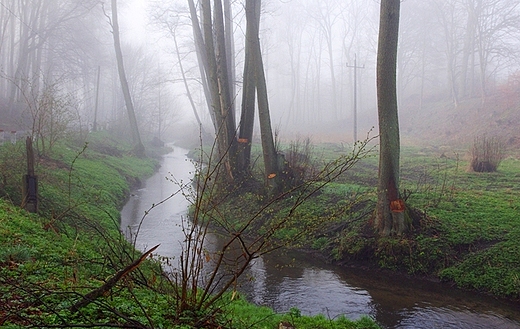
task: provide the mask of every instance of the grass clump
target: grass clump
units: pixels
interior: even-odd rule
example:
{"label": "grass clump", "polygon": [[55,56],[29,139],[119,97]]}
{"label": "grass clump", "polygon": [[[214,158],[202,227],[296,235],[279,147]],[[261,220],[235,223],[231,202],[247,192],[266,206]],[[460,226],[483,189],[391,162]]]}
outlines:
{"label": "grass clump", "polygon": [[291,325],[296,328],[303,329],[376,329],[380,328],[370,317],[362,317],[357,320],[350,320],[343,316],[340,316],[334,319],[329,319],[323,315],[309,316],[302,316],[300,311],[296,308],[291,308],[286,314],[276,314],[270,308],[254,306],[242,300],[239,300],[230,305],[229,314],[229,324],[234,328],[241,328],[264,329],[279,328],[280,324]]}
{"label": "grass clump", "polygon": [[472,170],[476,172],[496,172],[498,167],[505,156],[504,151],[504,144],[501,140],[496,137],[489,138],[485,136],[475,138],[471,152],[471,161],[470,165]]}

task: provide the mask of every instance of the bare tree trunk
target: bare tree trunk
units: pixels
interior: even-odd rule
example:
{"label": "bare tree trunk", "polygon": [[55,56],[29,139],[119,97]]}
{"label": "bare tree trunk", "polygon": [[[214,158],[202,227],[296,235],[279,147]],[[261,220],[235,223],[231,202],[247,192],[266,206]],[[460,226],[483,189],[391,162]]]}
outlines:
{"label": "bare tree trunk", "polygon": [[140,157],[145,157],[145,151],[144,146],[142,143],[138,127],[133,104],[124,67],[123,58],[120,42],[117,8],[117,0],[111,0],[112,14],[112,21],[114,44],[118,69],[119,76],[129,119],[130,123],[130,127],[134,144],[135,144],[134,149],[135,154]]}
{"label": "bare tree trunk", "polygon": [[[207,60],[206,74],[211,95],[212,104],[211,105],[215,116],[216,128],[216,135],[219,154],[226,171],[226,178],[229,183],[235,181],[236,162],[232,160],[236,157],[236,141],[235,134],[234,117],[230,110],[231,101],[226,77],[227,73],[222,70],[226,67],[225,56],[225,44],[220,45],[222,48],[218,49],[218,55],[223,56],[217,61],[217,52],[214,47],[213,28],[211,13],[211,6],[209,0],[203,0],[201,3],[202,7],[204,43]],[[223,21],[220,1],[214,7],[220,6],[220,10],[215,9],[218,22],[214,23],[220,28],[216,27],[218,40],[223,39]]]}
{"label": "bare tree trunk", "polygon": [[92,129],[95,133],[97,130],[97,117],[99,105],[99,98],[100,78],[101,68],[102,67],[98,66],[97,73],[96,82],[95,101],[94,108],[94,112],[93,125]]}
{"label": "bare tree trunk", "polygon": [[195,45],[198,62],[198,66],[199,70],[204,93],[208,109],[215,131],[218,131],[218,127],[214,111],[212,107],[212,94],[210,91],[208,84],[208,77],[207,73],[209,69],[208,58],[204,44],[204,40],[197,14],[197,11],[193,0],[188,0],[190,11],[190,15],[195,42]]}
{"label": "bare tree trunk", "polygon": [[237,168],[236,161],[237,146],[236,129],[234,107],[234,99],[231,93],[230,72],[227,58],[234,55],[226,53],[227,48],[225,43],[227,43],[224,22],[224,18],[222,4],[221,0],[214,0],[214,25],[216,40],[216,52],[217,74],[221,105],[222,117],[228,150],[229,166],[232,167],[228,169],[231,173],[236,172]]}
{"label": "bare tree trunk", "polygon": [[[235,82],[236,78],[235,65],[235,50],[234,45],[233,22],[232,9],[231,5],[230,0],[223,0],[224,10],[224,19],[225,41],[226,56],[228,79],[230,95],[234,100],[236,93]],[[231,111],[235,114],[235,103],[233,100]]]}
{"label": "bare tree trunk", "polygon": [[254,50],[254,44],[258,37],[255,32],[254,20],[248,18],[256,15],[255,2],[247,1],[245,9],[246,11],[246,35],[245,54],[243,80],[241,114],[239,133],[239,171],[244,175],[248,173],[250,169],[251,146],[253,136],[254,124],[256,89],[255,72],[256,54]]}
{"label": "bare tree trunk", "polygon": [[181,74],[186,91],[187,96],[190,102],[194,115],[203,135],[207,134],[204,130],[202,123],[199,116],[188,85],[187,80],[184,69],[182,63],[181,55],[180,54],[177,40],[176,35],[175,33],[172,34],[177,56],[177,57]]}
{"label": "bare tree trunk", "polygon": [[267,89],[266,81],[261,53],[259,38],[259,23],[260,19],[261,0],[246,0],[246,4],[252,5],[256,6],[254,11],[245,11],[250,15],[246,18],[253,20],[252,28],[254,28],[253,33],[254,37],[252,40],[255,75],[255,80],[258,96],[258,103],[259,119],[261,134],[261,139],[267,186],[271,194],[277,193],[281,186],[281,180],[278,163],[278,157],[275,146],[271,124],[269,109]]}
{"label": "bare tree trunk", "polygon": [[463,98],[467,96],[468,84],[468,70],[473,70],[473,67],[468,67],[469,63],[470,56],[475,52],[475,34],[476,24],[475,9],[472,3],[467,3],[467,7],[468,15],[464,41],[464,45],[462,57],[461,70],[459,88],[459,95]]}
{"label": "bare tree trunk", "polygon": [[376,210],[375,227],[380,235],[401,234],[407,230],[404,218],[404,202],[400,199],[399,186],[399,165],[400,147],[399,134],[398,111],[396,89],[396,70],[400,4],[400,0],[382,0],[381,4],[377,62],[377,90],[379,123],[380,145],[378,192]]}

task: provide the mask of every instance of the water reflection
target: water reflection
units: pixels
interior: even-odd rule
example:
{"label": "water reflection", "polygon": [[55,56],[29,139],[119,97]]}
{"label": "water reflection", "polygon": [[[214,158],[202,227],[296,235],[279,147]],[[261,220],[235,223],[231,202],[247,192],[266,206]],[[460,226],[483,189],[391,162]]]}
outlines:
{"label": "water reflection", "polygon": [[[250,275],[254,280],[242,284],[241,288],[252,302],[271,307],[279,312],[286,312],[296,305],[302,313],[312,315],[323,314],[332,318],[342,314],[347,314],[351,318],[357,318],[368,313],[372,300],[369,294],[366,290],[342,282],[336,273],[330,270],[325,270],[313,267],[301,267],[293,261],[285,266],[273,263],[274,259],[263,257],[253,263],[250,270]],[[277,260],[284,259],[278,255]]]}
{"label": "water reflection", "polygon": [[[141,250],[145,250],[157,244],[161,244],[156,252],[162,256],[176,258],[180,255],[181,243],[184,239],[181,226],[181,220],[186,214],[189,203],[179,190],[179,184],[189,183],[194,173],[194,164],[185,156],[189,151],[175,146],[174,151],[164,157],[159,170],[152,176],[146,180],[141,188],[133,193],[121,212],[121,230],[130,241],[135,242],[136,247]],[[166,202],[159,204],[162,200],[169,198]],[[154,205],[156,205],[153,209],[149,209]]]}
{"label": "water reflection", "polygon": [[[277,253],[255,259],[243,277],[239,289],[251,301],[259,305],[270,306],[278,312],[286,312],[292,307],[298,307],[304,315],[321,313],[332,319],[342,314],[355,319],[363,315],[369,315],[386,328],[520,328],[520,312],[517,305],[499,301],[476,294],[460,291],[432,282],[414,280],[382,272],[362,269],[348,269],[325,265],[315,258],[295,253]],[[143,221],[143,216],[150,207],[178,191],[178,186],[166,178],[174,177],[178,181],[189,182],[194,170],[193,164],[185,157],[187,150],[175,147],[174,152],[164,157],[160,170],[145,182],[144,187],[136,191],[122,211],[121,229],[129,239],[136,239],[137,248],[144,250],[156,244],[161,244],[158,252],[161,256],[178,258],[184,238],[181,223],[189,203],[180,193],[151,210]],[[216,235],[209,235],[205,248],[216,250],[224,242]]]}
{"label": "water reflection", "polygon": [[305,314],[323,314],[331,319],[343,314],[353,319],[368,314],[386,328],[520,328],[520,312],[515,304],[496,300],[473,293],[454,289],[446,289],[446,285],[422,280],[410,279],[380,271],[367,270],[357,268],[349,269],[327,265],[318,260],[292,253],[265,256],[251,266],[251,274],[256,279],[251,283],[245,282],[241,287],[249,299],[257,304],[269,306],[280,312],[286,312],[295,305]]}

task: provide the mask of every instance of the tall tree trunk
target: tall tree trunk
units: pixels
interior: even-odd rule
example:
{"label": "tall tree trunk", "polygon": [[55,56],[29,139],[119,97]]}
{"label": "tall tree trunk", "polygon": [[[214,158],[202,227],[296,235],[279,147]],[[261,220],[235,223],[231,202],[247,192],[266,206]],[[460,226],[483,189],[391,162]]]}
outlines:
{"label": "tall tree trunk", "polygon": [[217,74],[221,105],[222,116],[226,138],[226,143],[228,147],[229,169],[231,173],[235,173],[237,169],[236,159],[237,147],[236,128],[234,108],[234,99],[231,93],[230,70],[227,58],[234,54],[227,54],[227,50],[226,43],[227,43],[224,23],[224,15],[221,0],[214,0],[214,27],[216,39],[216,52]]}
{"label": "tall tree trunk", "polygon": [[117,0],[111,0],[112,14],[113,37],[119,76],[129,119],[131,132],[132,134],[134,145],[134,151],[137,156],[144,157],[145,153],[144,145],[142,143],[138,127],[133,104],[124,67],[123,58],[120,42],[119,26],[118,22],[117,5]]}
{"label": "tall tree trunk", "polygon": [[260,18],[261,0],[246,0],[246,5],[255,6],[254,11],[245,12],[250,14],[247,19],[253,20],[252,28],[254,37],[252,40],[255,76],[255,80],[258,96],[258,103],[259,121],[261,133],[261,138],[266,179],[267,184],[270,194],[276,194],[281,189],[281,180],[278,163],[279,161],[275,146],[271,124],[269,109],[267,89],[266,81],[261,52],[259,37],[259,26]]}
{"label": "tall tree trunk", "polygon": [[186,91],[186,93],[193,111],[194,115],[199,126],[201,130],[203,137],[206,133],[203,127],[202,123],[198,114],[197,109],[192,96],[190,89],[188,85],[187,80],[182,62],[182,61],[177,40],[175,32],[173,34],[173,39],[178,61],[181,74]]}
{"label": "tall tree trunk", "polygon": [[473,70],[473,67],[468,67],[469,63],[470,56],[475,52],[475,34],[476,24],[475,9],[472,3],[468,3],[467,6],[468,15],[466,28],[465,33],[464,46],[462,54],[461,71],[460,75],[459,90],[459,94],[461,98],[465,98],[468,94],[467,90],[468,84],[468,70]]}
{"label": "tall tree trunk", "polygon": [[[217,53],[214,46],[213,30],[213,26],[211,14],[211,6],[209,0],[201,0],[203,32],[205,51],[207,55],[207,63],[206,74],[212,102],[211,106],[215,116],[216,128],[216,136],[220,159],[225,168],[226,176],[226,180],[231,183],[235,180],[236,162],[232,160],[236,157],[236,143],[234,122],[234,117],[230,110],[231,103],[225,71],[221,71],[226,67],[225,57],[221,57],[217,63]],[[221,16],[216,18],[217,22],[215,24],[221,26],[222,31],[216,31],[217,39],[221,39],[223,34],[223,18]],[[225,56],[225,49],[220,48],[218,51],[220,56]],[[216,9],[216,15],[222,15],[220,0],[220,12]],[[224,48],[225,44],[219,45]]]}
{"label": "tall tree trunk", "polygon": [[332,36],[332,27],[329,28],[331,29],[327,34],[327,45],[329,56],[329,63],[330,63],[329,67],[331,79],[332,91],[332,100],[333,104],[332,105],[334,113],[334,117],[337,121],[339,118],[337,100],[337,90],[335,74],[334,61],[333,50],[332,43],[333,45]]}
{"label": "tall tree trunk", "polygon": [[[234,45],[233,22],[232,9],[231,5],[230,0],[223,0],[224,12],[224,18],[225,40],[226,58],[228,71],[228,79],[230,95],[234,101],[236,93],[235,82],[236,78],[235,63],[235,50]],[[235,112],[235,103],[233,100],[232,105],[232,109],[233,115]]]}
{"label": "tall tree trunk", "polygon": [[253,136],[256,92],[255,69],[255,57],[254,44],[258,37],[255,32],[254,20],[249,18],[256,16],[256,11],[255,6],[257,3],[253,1],[247,1],[245,6],[246,14],[246,33],[245,54],[243,80],[241,114],[239,129],[239,170],[243,175],[247,175],[250,169],[251,146]]}
{"label": "tall tree trunk", "polygon": [[208,85],[208,76],[206,72],[209,72],[208,55],[205,48],[204,40],[199,21],[196,8],[193,0],[188,0],[189,7],[190,11],[190,16],[195,42],[195,46],[198,62],[198,66],[199,70],[204,94],[208,109],[215,131],[218,131],[218,126],[216,120],[215,114],[212,107],[212,94]]}
{"label": "tall tree trunk", "polygon": [[400,4],[400,0],[381,0],[380,20],[377,61],[377,88],[380,146],[378,192],[378,198],[376,208],[375,228],[380,235],[401,234],[407,230],[404,215],[404,202],[400,199],[399,186],[399,164],[400,148],[398,114],[396,87],[396,70]]}

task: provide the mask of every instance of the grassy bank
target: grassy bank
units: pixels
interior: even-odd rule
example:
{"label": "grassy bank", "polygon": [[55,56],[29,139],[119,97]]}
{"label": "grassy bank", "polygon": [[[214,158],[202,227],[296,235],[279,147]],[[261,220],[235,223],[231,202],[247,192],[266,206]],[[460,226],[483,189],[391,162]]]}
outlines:
{"label": "grassy bank", "polygon": [[[271,309],[255,307],[239,298],[224,297],[208,314],[179,314],[175,311],[179,301],[170,278],[164,276],[157,262],[147,260],[132,267],[128,267],[142,255],[130,246],[119,233],[119,210],[133,185],[152,173],[157,162],[150,159],[137,159],[130,154],[130,148],[119,145],[106,136],[91,136],[87,146],[82,143],[58,143],[50,152],[39,158],[36,169],[39,180],[40,214],[29,214],[17,206],[21,200],[19,182],[25,167],[25,149],[23,143],[0,145],[0,166],[2,177],[0,207],[0,308],[0,325],[6,328],[31,327],[90,327],[153,328],[193,328],[198,321],[197,328],[277,328],[280,321],[290,321],[299,328],[377,328],[376,324],[368,318],[352,321],[342,318],[332,321],[322,316],[305,318],[295,309],[288,314],[275,314]],[[124,269],[128,270],[115,284],[98,296],[92,297],[90,303],[78,307],[78,302],[113,280]]]}
{"label": "grassy bank", "polygon": [[[294,210],[294,201],[299,195],[294,192],[267,209],[269,214],[263,216],[263,224],[255,225],[254,230],[291,215],[291,224],[279,231],[276,235],[296,247],[321,251],[324,259],[345,264],[362,261],[371,263],[375,266],[421,276],[440,279],[458,287],[518,300],[520,296],[520,227],[520,160],[516,154],[509,155],[494,173],[477,173],[469,170],[469,161],[466,150],[434,147],[424,148],[405,146],[402,151],[401,187],[405,194],[414,224],[412,232],[400,237],[377,238],[371,228],[370,222],[376,200],[375,187],[377,183],[377,157],[369,157],[362,160],[320,191],[312,194],[301,206]],[[265,206],[265,200],[254,192],[247,192],[237,196],[224,207],[232,212],[223,216],[227,218],[240,217],[247,221],[242,214],[250,214]],[[344,152],[342,145],[326,144],[314,148],[315,159],[333,159]],[[307,231],[304,235],[296,234],[303,229]]]}

